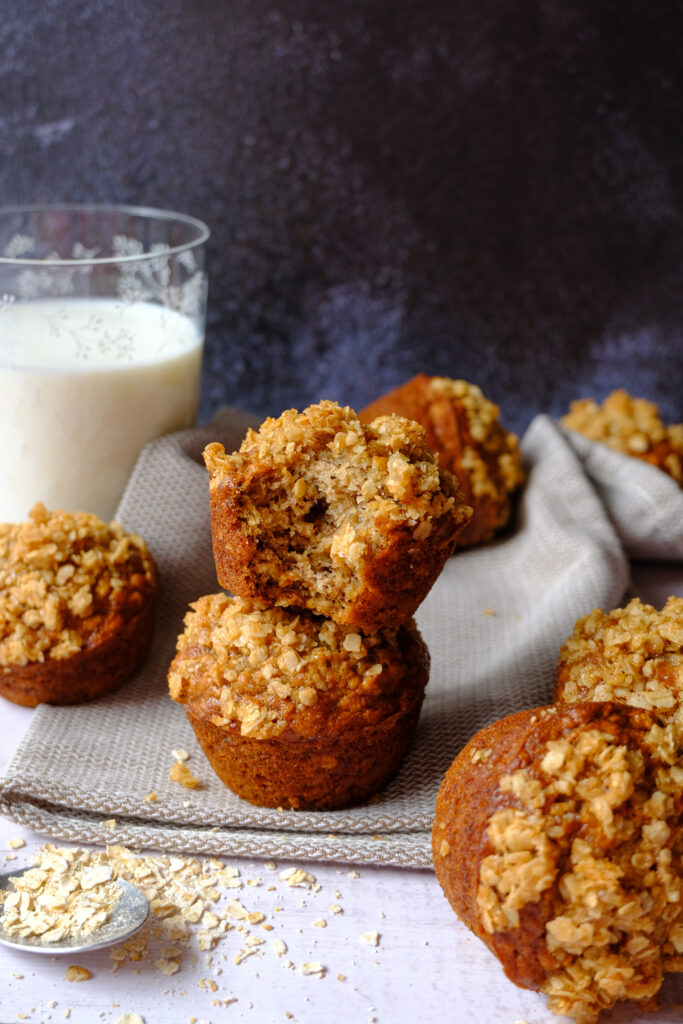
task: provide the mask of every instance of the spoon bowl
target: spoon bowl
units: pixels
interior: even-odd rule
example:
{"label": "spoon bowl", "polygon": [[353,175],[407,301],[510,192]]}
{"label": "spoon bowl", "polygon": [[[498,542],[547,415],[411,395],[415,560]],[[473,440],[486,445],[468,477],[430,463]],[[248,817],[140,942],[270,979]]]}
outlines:
{"label": "spoon bowl", "polygon": [[[129,882],[117,879],[122,892],[112,911],[111,917],[96,931],[87,935],[79,935],[54,942],[44,942],[39,935],[25,938],[9,934],[0,924],[0,943],[7,946],[37,953],[57,955],[92,951],[120,943],[130,938],[140,930],[149,917],[149,903],[143,893]],[[11,879],[21,876],[29,867],[0,874],[0,890],[13,891]],[[0,907],[0,921],[2,916]]]}

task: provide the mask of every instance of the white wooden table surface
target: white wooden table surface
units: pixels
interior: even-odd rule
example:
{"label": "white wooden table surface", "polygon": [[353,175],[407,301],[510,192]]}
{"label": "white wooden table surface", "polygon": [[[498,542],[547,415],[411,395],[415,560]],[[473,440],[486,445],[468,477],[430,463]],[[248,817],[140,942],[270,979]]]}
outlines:
{"label": "white wooden table surface", "polygon": [[[296,864],[315,874],[319,891],[290,887],[279,877],[287,862],[269,868],[265,862],[230,858],[245,884],[242,890],[226,893],[227,900],[239,898],[248,910],[262,910],[273,930],[263,932],[261,952],[236,965],[232,962],[241,945],[237,931],[230,931],[210,955],[195,947],[178,972],[168,977],[151,960],[125,964],[117,972],[106,950],[72,958],[33,955],[0,947],[0,1024],[70,1021],[74,1024],[117,1023],[124,1014],[136,1013],[148,1024],[220,1024],[224,1022],[305,1022],[309,1024],[400,1024],[425,1021],[435,1024],[546,1024],[561,1020],[548,1012],[542,997],[517,988],[506,980],[493,956],[455,919],[432,872],[326,864]],[[0,871],[22,864],[47,839],[0,817]],[[635,569],[636,588],[643,598],[660,605],[671,592],[683,595],[683,565]],[[0,771],[4,770],[31,719],[32,712],[0,700]],[[646,1018],[654,1024],[683,1023],[683,976],[669,978],[663,987],[660,1011]],[[641,1011],[624,1005],[603,1017],[603,1024],[632,1024],[645,1018]],[[88,969],[93,977],[81,982],[65,981],[65,970],[73,961]],[[299,965],[318,960],[326,969],[323,977],[301,975]],[[276,954],[273,940],[284,939],[288,948],[285,958]],[[365,933],[378,932],[378,946],[369,945],[360,938]],[[13,851],[10,839],[25,839],[25,847]],[[343,913],[330,913],[331,904],[342,906]]]}

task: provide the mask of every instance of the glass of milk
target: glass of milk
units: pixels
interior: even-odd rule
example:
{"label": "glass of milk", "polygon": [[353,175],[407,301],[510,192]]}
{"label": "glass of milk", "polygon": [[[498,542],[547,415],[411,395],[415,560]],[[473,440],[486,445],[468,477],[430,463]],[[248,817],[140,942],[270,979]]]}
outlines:
{"label": "glass of milk", "polygon": [[152,438],[193,425],[197,416],[207,293],[204,250],[210,233],[203,222],[177,213],[136,207],[68,205],[0,208],[0,522],[24,521],[36,500],[51,509],[84,510],[111,520],[141,448]]}

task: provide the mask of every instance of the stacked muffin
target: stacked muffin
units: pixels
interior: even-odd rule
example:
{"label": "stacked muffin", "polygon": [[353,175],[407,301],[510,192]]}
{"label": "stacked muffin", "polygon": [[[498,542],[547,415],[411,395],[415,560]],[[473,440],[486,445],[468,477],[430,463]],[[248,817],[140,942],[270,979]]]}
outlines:
{"label": "stacked muffin", "polygon": [[249,432],[238,451],[229,455],[219,443],[210,444],[203,455],[209,472],[213,543],[218,582],[235,596],[216,594],[200,598],[189,611],[168,678],[172,698],[183,704],[200,743],[218,776],[239,796],[262,806],[327,809],[358,803],[376,793],[395,774],[414,733],[428,677],[429,655],[412,618],[452,552],[458,532],[472,516],[453,475],[439,469],[420,426],[399,416],[384,416],[365,426],[351,410],[325,400],[299,413],[292,409]]}

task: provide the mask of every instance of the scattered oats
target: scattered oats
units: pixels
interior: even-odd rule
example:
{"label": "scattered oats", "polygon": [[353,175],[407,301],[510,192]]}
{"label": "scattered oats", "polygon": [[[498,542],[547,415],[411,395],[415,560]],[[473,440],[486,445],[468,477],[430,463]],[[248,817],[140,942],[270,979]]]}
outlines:
{"label": "scattered oats", "polygon": [[496,611],[490,608],[485,608],[484,610],[484,614],[488,616],[496,616]]}
{"label": "scattered oats", "polygon": [[338,904],[332,904],[329,909],[332,914],[337,915],[343,913],[343,908]]}
{"label": "scattered oats", "polygon": [[369,931],[361,934],[359,938],[359,942],[369,945],[374,946],[378,946],[380,937],[378,931]]}
{"label": "scattered oats", "polygon": [[115,1024],[145,1024],[144,1018],[140,1015],[136,1013],[123,1013]]}
{"label": "scattered oats", "polygon": [[13,972],[12,977],[18,979],[23,979],[24,975],[20,973],[14,973]]}
{"label": "scattered oats", "polygon": [[180,964],[175,960],[169,960],[164,958],[155,961],[155,965],[162,974],[169,976],[177,973],[180,968]]}
{"label": "scattered oats", "polygon": [[290,1012],[289,1011],[285,1011],[285,1015],[286,1019],[290,1020],[294,1019],[294,1015]]}
{"label": "scattered oats", "polygon": [[334,898],[338,900],[342,898],[342,896],[341,892],[337,889],[338,890],[334,890],[333,894]]}
{"label": "scattered oats", "polygon": [[190,807],[191,802],[189,800],[185,800],[182,804],[183,808],[187,808]]}
{"label": "scattered oats", "polygon": [[323,919],[319,919],[313,922],[314,927],[323,928],[327,927],[327,922]]}
{"label": "scattered oats", "polygon": [[156,790],[152,790],[144,796],[145,802],[152,803],[157,802],[158,798]]}
{"label": "scattered oats", "polygon": [[355,870],[352,870],[347,873],[348,877],[353,878],[360,878],[361,876],[359,872]]}
{"label": "scattered oats", "polygon": [[446,839],[442,839],[439,848],[439,854],[442,858],[447,856],[450,852],[450,845]]}
{"label": "scattered oats", "polygon": [[6,854],[4,857],[5,862],[10,862],[16,860],[17,858],[16,854],[12,853],[10,854]]}
{"label": "scattered oats", "polygon": [[265,866],[266,868],[267,869],[272,871],[277,869],[277,865],[276,862],[271,860],[271,861],[266,862]]}
{"label": "scattered oats", "polygon": [[280,956],[284,955],[288,949],[287,945],[284,940],[278,938],[273,941],[273,947],[277,955]]}
{"label": "scattered oats", "polygon": [[101,827],[106,827],[110,829],[114,829],[116,825],[116,819],[112,818],[112,819],[103,820],[101,823]]}
{"label": "scattered oats", "polygon": [[274,925],[267,923],[266,923],[262,925],[263,930],[269,931],[273,930]]}
{"label": "scattered oats", "polygon": [[76,965],[71,965],[66,969],[65,980],[72,982],[79,982],[91,979],[93,974],[86,968]]}
{"label": "scattered oats", "polygon": [[189,753],[185,749],[179,748],[181,749],[173,749],[171,752],[173,757],[176,762],[186,762],[189,758]]}
{"label": "scattered oats", "polygon": [[246,884],[251,887],[256,887],[260,885],[261,884],[260,879],[247,879]]}
{"label": "scattered oats", "polygon": [[63,1013],[63,1018],[68,1019],[71,1015],[71,1010],[70,1008],[66,1008]]}
{"label": "scattered oats", "polygon": [[327,839],[331,840],[335,840],[339,837],[335,834],[331,834],[333,833],[327,835]]}
{"label": "scattered oats", "polygon": [[169,774],[170,779],[189,789],[201,788],[201,782],[182,761],[178,760],[173,765]]}
{"label": "scattered oats", "polygon": [[319,960],[315,962],[305,962],[300,965],[299,969],[299,973],[306,976],[313,975],[321,978],[326,974],[326,969]]}
{"label": "scattered oats", "polygon": [[260,911],[253,911],[248,914],[248,919],[250,924],[257,924],[262,923],[265,919],[265,914]]}
{"label": "scattered oats", "polygon": [[288,886],[293,887],[297,886],[309,888],[313,887],[316,883],[316,879],[313,875],[301,868],[296,868],[292,869],[287,869],[279,874],[279,878],[287,883]]}
{"label": "scattered oats", "polygon": [[26,845],[25,839],[18,837],[14,838],[10,838],[7,844],[9,848],[14,850],[22,848]]}
{"label": "scattered oats", "polygon": [[346,976],[342,973],[341,973],[337,975],[337,980],[340,981],[344,981],[346,980]]}
{"label": "scattered oats", "polygon": [[237,965],[241,964],[246,958],[252,955],[259,954],[262,952],[257,948],[255,947],[247,947],[247,948],[240,950],[233,959],[233,963]]}

